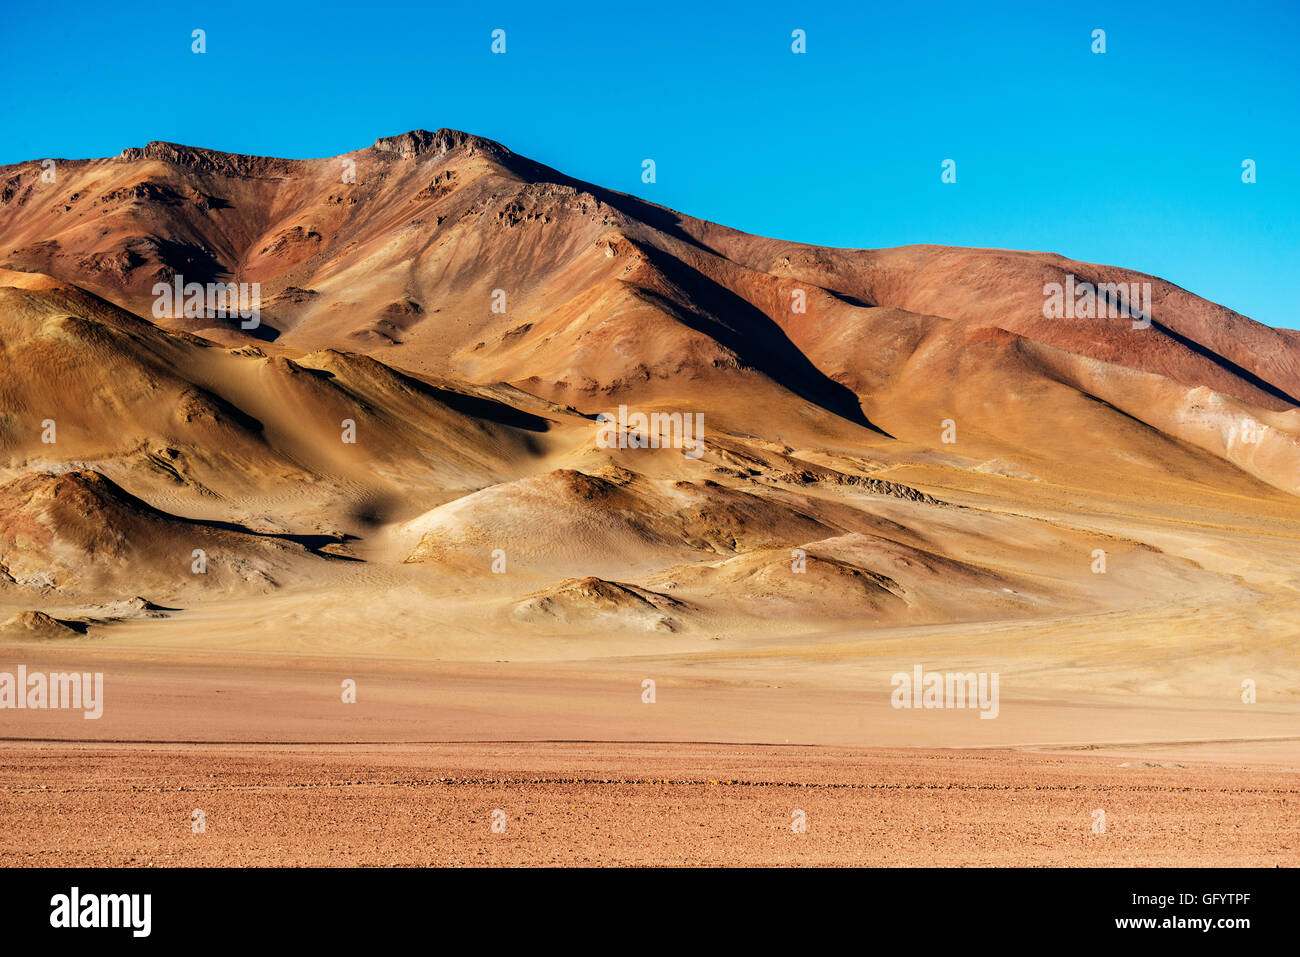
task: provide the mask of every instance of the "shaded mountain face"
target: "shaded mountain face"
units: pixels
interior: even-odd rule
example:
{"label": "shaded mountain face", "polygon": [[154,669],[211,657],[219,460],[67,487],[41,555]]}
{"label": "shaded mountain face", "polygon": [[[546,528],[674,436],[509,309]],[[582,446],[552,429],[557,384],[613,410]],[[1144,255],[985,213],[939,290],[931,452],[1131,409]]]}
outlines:
{"label": "shaded mountain face", "polygon": [[[1009,448],[1051,450],[1055,425],[1026,426],[1047,389],[1080,429],[1116,434],[1117,453],[1132,419],[1229,459],[1290,490],[1295,476],[1273,440],[1289,420],[1265,421],[1265,447],[1241,457],[1222,439],[1254,408],[1269,417],[1295,408],[1300,389],[1300,348],[1293,333],[1270,329],[1150,276],[1039,253],[923,247],[858,251],[818,248],[753,237],[575,180],[468,133],[439,129],[380,139],[370,148],[324,160],[270,160],[154,142],[111,159],[57,162],[53,184],[38,161],[0,170],[0,266],[70,282],[140,316],[153,316],[157,283],[258,283],[262,313],[256,330],[239,330],[239,321],[180,316],[159,320],[166,327],[235,342],[270,340],[295,352],[334,349],[369,354],[405,369],[478,381],[505,381],[555,402],[597,411],[619,396],[671,396],[685,390],[715,416],[734,416],[734,395],[807,405],[814,434],[852,424],[925,445],[935,444],[944,418],[960,421],[966,440],[1000,456]],[[1048,319],[1044,288],[1100,290],[1090,307],[1081,293]],[[1117,290],[1143,318],[1112,315]],[[836,421],[818,430],[823,411]]]}
{"label": "shaded mountain face", "polygon": [[[483,601],[493,628],[577,629],[629,615],[634,631],[679,635],[738,622],[853,620],[903,624],[1067,613],[1140,601],[1157,582],[1164,597],[1243,586],[1228,571],[1203,564],[1205,544],[1180,548],[1150,530],[1185,508],[1220,529],[1290,528],[1300,515],[1300,341],[1148,275],[1044,253],[923,246],[877,250],[830,249],[755,237],[573,179],[469,133],[411,131],[337,158],[287,161],[154,142],[104,159],[28,163],[0,168],[0,583],[0,599],[22,609],[51,594],[232,595],[250,581],[418,589],[447,603]],[[189,315],[171,291],[227,285],[255,298],[256,314],[216,314],[209,292]],[[197,583],[173,576],[206,541],[235,569]],[[1095,552],[1129,555],[1145,586],[1101,577]],[[672,439],[702,422],[699,456]],[[638,441],[641,415],[656,441]]]}

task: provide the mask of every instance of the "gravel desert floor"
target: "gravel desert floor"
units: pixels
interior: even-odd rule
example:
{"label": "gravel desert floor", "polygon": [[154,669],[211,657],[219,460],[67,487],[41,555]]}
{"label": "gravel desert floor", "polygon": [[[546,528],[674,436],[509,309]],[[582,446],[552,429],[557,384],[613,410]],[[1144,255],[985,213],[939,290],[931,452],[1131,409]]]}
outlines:
{"label": "gravel desert floor", "polygon": [[467,744],[319,747],[160,746],[13,744],[0,751],[0,863],[11,866],[464,865],[750,865],[1295,866],[1300,860],[1300,773],[1268,765],[977,750],[905,750],[687,744],[479,743]]}

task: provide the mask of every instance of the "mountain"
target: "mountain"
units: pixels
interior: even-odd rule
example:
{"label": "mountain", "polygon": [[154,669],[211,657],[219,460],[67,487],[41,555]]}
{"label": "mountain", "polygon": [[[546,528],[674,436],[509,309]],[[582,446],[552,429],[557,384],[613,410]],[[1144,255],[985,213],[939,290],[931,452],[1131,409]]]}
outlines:
{"label": "mountain", "polygon": [[[204,535],[276,584],[275,594],[390,595],[363,624],[398,645],[420,642],[410,608],[427,609],[459,634],[595,633],[622,619],[647,642],[858,623],[877,627],[1077,615],[1218,600],[1294,599],[1295,580],[1260,569],[1263,556],[1286,556],[1300,520],[1300,340],[1143,273],[1041,253],[925,246],[872,250],[831,249],[752,236],[572,178],[477,136],[442,129],[404,133],[336,158],[298,160],[252,157],[157,142],[104,159],[55,161],[53,183],[39,160],[0,168],[0,562],[0,603],[15,610],[135,595],[198,604],[231,600],[250,576],[193,581],[173,567]],[[196,282],[256,289],[257,318],[160,308],[161,293]],[[626,416],[657,414],[666,430],[702,421],[700,455],[626,442]],[[77,527],[100,523],[103,541]]]}

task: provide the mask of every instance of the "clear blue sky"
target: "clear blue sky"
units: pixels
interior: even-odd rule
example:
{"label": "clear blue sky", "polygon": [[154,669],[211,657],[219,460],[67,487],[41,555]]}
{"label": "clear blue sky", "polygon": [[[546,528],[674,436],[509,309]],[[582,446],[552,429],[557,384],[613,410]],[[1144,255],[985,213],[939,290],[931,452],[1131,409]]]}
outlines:
{"label": "clear blue sky", "polygon": [[[1300,9],[1295,0],[1165,3],[946,3],[630,2],[556,3],[394,3],[318,0],[308,3],[9,3],[0,40],[0,91],[4,97],[0,161],[114,155],[124,147],[163,139],[245,153],[299,157],[336,155],[406,129],[452,127],[484,135],[569,174],[754,233],[833,246],[878,247],[922,242],[1046,250],[1153,273],[1273,326],[1300,327],[1295,281],[1300,277]],[[507,54],[489,52],[494,27],[507,30]],[[190,53],[192,29],[207,30],[207,54]],[[641,183],[641,160],[656,159],[658,182]],[[794,28],[807,31],[807,54],[789,51]],[[1241,161],[1256,160],[1258,183],[1241,183]],[[940,183],[940,164],[957,161],[957,184]],[[1089,51],[1095,28],[1106,30],[1107,53]]]}

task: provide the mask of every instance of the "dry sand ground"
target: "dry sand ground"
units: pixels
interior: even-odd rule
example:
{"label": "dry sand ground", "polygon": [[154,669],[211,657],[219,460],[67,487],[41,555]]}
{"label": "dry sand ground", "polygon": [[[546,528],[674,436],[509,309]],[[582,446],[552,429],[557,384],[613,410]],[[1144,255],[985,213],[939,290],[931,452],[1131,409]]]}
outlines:
{"label": "dry sand ground", "polygon": [[[11,866],[684,864],[1296,866],[1300,861],[1300,750],[1294,714],[1282,707],[1249,711],[1191,703],[1003,698],[1000,718],[986,722],[970,711],[908,712],[892,710],[886,693],[763,681],[762,670],[702,668],[699,662],[466,663],[196,652],[184,666],[148,651],[18,647],[30,668],[90,668],[106,671],[106,715],[96,722],[65,712],[8,712],[0,762],[0,863]],[[357,680],[358,703],[345,706],[337,690],[343,675]],[[657,675],[656,703],[642,704],[640,682],[647,673]],[[807,834],[790,829],[795,809],[806,812]],[[504,835],[490,829],[495,808],[507,814]],[[195,808],[206,814],[206,833],[190,830]],[[1092,833],[1096,809],[1106,811],[1106,833]]]}

